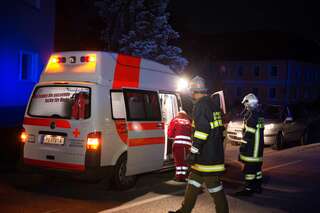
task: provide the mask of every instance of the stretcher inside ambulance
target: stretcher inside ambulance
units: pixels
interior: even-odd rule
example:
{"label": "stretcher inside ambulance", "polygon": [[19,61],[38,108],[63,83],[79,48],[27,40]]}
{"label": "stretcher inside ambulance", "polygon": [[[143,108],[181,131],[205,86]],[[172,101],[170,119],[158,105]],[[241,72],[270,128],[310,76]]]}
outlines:
{"label": "stretcher inside ambulance", "polygon": [[64,52],[53,54],[41,76],[40,82],[36,85],[32,94],[26,111],[23,125],[24,129],[20,136],[23,167],[41,172],[69,175],[95,180],[105,178],[113,182],[117,188],[128,188],[134,185],[136,180],[136,175],[162,169],[172,160],[171,154],[166,134],[168,124],[181,108],[181,102],[179,96],[176,92],[176,84],[179,80],[178,76],[167,67],[149,60],[113,53],[81,51],[77,52]]}

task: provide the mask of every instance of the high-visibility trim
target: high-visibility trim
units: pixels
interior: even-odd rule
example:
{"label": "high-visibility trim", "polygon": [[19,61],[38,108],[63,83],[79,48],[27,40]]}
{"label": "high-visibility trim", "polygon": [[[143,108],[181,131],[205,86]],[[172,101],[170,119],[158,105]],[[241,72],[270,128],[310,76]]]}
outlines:
{"label": "high-visibility trim", "polygon": [[207,140],[208,134],[200,131],[195,131],[194,133],[194,137],[201,140]]}
{"label": "high-visibility trim", "polygon": [[184,166],[183,165],[182,170],[188,170],[189,168]]}
{"label": "high-visibility trim", "polygon": [[212,188],[208,188],[208,192],[212,194],[212,193],[216,193],[222,190],[223,190],[223,186],[222,185]]}
{"label": "high-visibility trim", "polygon": [[191,153],[195,154],[199,153],[199,149],[193,146],[192,145],[190,149]]}
{"label": "high-visibility trim", "polygon": [[260,129],[258,128],[255,134],[255,138],[254,149],[254,155],[253,155],[255,158],[258,157],[258,154],[260,142]]}
{"label": "high-visibility trim", "polygon": [[187,136],[179,135],[175,137],[176,140],[179,139],[191,140],[191,137]]}
{"label": "high-visibility trim", "polygon": [[185,171],[176,171],[176,175],[186,175],[188,173]]}
{"label": "high-visibility trim", "polygon": [[200,188],[202,184],[194,180],[190,180],[189,178],[188,183],[189,184],[195,186],[196,188]]}
{"label": "high-visibility trim", "polygon": [[211,129],[218,128],[216,127],[223,126],[222,120],[216,120],[212,122],[210,122]]}
{"label": "high-visibility trim", "polygon": [[248,132],[255,134],[256,133],[256,129],[248,126],[246,124],[245,126],[245,131]]}
{"label": "high-visibility trim", "polygon": [[192,127],[195,128],[195,121],[193,119],[192,123]]}
{"label": "high-visibility trim", "polygon": [[240,154],[240,159],[246,162],[262,162],[263,158],[261,157],[248,157]]}
{"label": "high-visibility trim", "polygon": [[254,180],[256,176],[257,175],[251,174],[246,174],[245,176],[245,180]]}
{"label": "high-visibility trim", "polygon": [[176,167],[176,170],[182,170],[182,167]]}
{"label": "high-visibility trim", "polygon": [[141,58],[119,54],[118,54],[117,58],[117,62],[115,68],[113,83],[112,88],[115,89],[120,89],[126,87],[134,88],[138,88],[139,87],[140,79],[140,70]]}
{"label": "high-visibility trim", "polygon": [[259,175],[262,175],[262,171],[260,171],[256,173],[257,177]]}
{"label": "high-visibility trim", "polygon": [[225,166],[224,164],[212,165],[205,165],[195,164],[191,166],[192,169],[202,172],[221,172],[225,171]]}
{"label": "high-visibility trim", "polygon": [[262,179],[263,176],[262,175],[258,175],[257,174],[256,179]]}
{"label": "high-visibility trim", "polygon": [[193,144],[191,142],[179,140],[174,141],[174,144],[183,144],[191,146]]}
{"label": "high-visibility trim", "polygon": [[221,119],[221,112],[213,112],[213,114],[214,120],[218,120]]}

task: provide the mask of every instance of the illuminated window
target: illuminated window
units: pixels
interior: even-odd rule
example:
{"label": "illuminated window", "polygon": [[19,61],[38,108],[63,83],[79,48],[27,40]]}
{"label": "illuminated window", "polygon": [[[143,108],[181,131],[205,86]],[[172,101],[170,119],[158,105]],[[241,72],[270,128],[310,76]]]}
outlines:
{"label": "illuminated window", "polygon": [[34,82],[37,80],[38,68],[38,54],[29,52],[21,51],[20,54],[20,80],[25,81],[30,81]]}

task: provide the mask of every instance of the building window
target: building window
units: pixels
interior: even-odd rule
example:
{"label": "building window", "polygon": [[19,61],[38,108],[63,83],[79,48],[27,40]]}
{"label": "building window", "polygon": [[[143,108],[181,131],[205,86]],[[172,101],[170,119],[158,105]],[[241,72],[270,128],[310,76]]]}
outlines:
{"label": "building window", "polygon": [[258,96],[259,95],[259,91],[258,88],[253,88],[252,91],[254,95]]}
{"label": "building window", "polygon": [[236,96],[238,96],[238,97],[242,95],[242,91],[241,87],[237,87],[236,92]]}
{"label": "building window", "polygon": [[38,54],[29,52],[21,51],[20,54],[20,80],[25,81],[31,81],[35,82],[37,80],[38,66]]}
{"label": "building window", "polygon": [[277,77],[278,73],[278,66],[274,65],[272,65],[271,68],[270,73],[271,77]]}
{"label": "building window", "polygon": [[241,65],[239,65],[237,69],[237,73],[239,77],[243,76],[243,66]]}
{"label": "building window", "polygon": [[37,9],[40,9],[40,1],[42,0],[24,0],[24,2],[25,2],[29,5]]}
{"label": "building window", "polygon": [[259,65],[255,65],[254,68],[254,76],[257,77],[260,75],[260,66]]}
{"label": "building window", "polygon": [[269,91],[269,98],[273,99],[276,98],[276,89],[274,88],[270,88]]}

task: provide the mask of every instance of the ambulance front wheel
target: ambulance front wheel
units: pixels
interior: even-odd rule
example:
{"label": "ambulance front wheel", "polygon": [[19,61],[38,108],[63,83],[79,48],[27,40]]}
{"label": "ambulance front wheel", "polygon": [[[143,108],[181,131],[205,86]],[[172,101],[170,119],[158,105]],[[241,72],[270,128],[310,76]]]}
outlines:
{"label": "ambulance front wheel", "polygon": [[131,188],[136,184],[137,178],[136,176],[126,176],[127,158],[126,154],[124,154],[118,159],[114,172],[114,177],[113,181],[117,189],[123,190]]}

